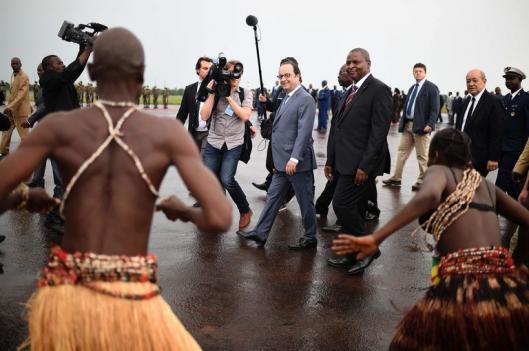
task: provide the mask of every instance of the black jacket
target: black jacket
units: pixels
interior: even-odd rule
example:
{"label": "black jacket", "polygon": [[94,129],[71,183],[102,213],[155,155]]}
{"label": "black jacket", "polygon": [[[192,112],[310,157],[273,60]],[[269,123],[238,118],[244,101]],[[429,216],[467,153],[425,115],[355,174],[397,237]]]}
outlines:
{"label": "black jacket", "polygon": [[188,130],[191,134],[194,134],[199,124],[199,120],[196,97],[198,86],[198,81],[185,87],[184,93],[182,99],[180,107],[177,113],[177,119],[181,121],[184,125],[189,115]]}
{"label": "black jacket", "polygon": [[[413,120],[413,131],[415,134],[422,135],[424,134],[424,129],[428,124],[434,131],[435,129],[436,122],[440,109],[440,102],[439,91],[436,85],[427,80],[424,83],[415,99],[415,104]],[[404,125],[406,121],[406,112],[415,84],[408,90],[407,98],[404,103],[403,116],[399,123],[399,132],[404,132]]]}
{"label": "black jacket", "polygon": [[327,165],[337,170],[340,174],[349,175],[355,175],[359,167],[371,177],[383,174],[387,166],[387,158],[389,154],[387,142],[387,135],[390,128],[392,100],[390,88],[382,82],[370,75],[364,82],[353,99],[349,107],[342,111],[342,106],[347,98],[342,99],[338,107],[338,113],[331,125],[331,129],[327,147]]}
{"label": "black jacket", "polygon": [[[504,127],[504,112],[500,102],[487,91],[485,90],[476,106],[475,106],[471,117],[467,119],[463,131],[471,138],[471,152],[475,168],[479,171],[484,171],[488,161],[499,161],[501,153],[503,131]],[[463,123],[463,119],[471,99],[467,97],[461,109],[461,113],[457,115],[456,128],[460,130]]]}
{"label": "black jacket", "polygon": [[82,73],[86,65],[81,65],[79,61],[79,56],[70,64],[65,68],[63,72],[59,73],[52,71],[46,71],[42,76],[39,82],[41,86],[45,105],[48,113],[60,111],[69,111],[80,107],[77,94],[74,83]]}

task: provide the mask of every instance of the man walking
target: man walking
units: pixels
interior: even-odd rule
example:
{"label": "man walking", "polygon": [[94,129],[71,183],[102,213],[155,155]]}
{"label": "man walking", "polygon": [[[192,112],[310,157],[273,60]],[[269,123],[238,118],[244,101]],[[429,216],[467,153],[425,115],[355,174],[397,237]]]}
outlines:
{"label": "man walking", "polygon": [[6,131],[2,132],[2,136],[0,142],[0,158],[9,154],[10,150],[10,145],[12,133],[15,127],[21,139],[23,139],[28,135],[28,130],[22,126],[31,112],[31,108],[29,96],[29,78],[25,72],[21,69],[22,65],[21,60],[17,57],[11,58],[11,65],[13,72],[9,89],[10,93],[7,106],[3,112],[8,115],[12,126]]}
{"label": "man walking", "polygon": [[421,63],[416,63],[413,68],[413,75],[416,82],[408,91],[407,98],[404,105],[404,113],[399,124],[399,131],[401,135],[395,171],[392,177],[383,181],[383,184],[390,186],[400,186],[405,164],[414,146],[416,150],[416,155],[419,166],[420,173],[416,182],[412,187],[412,191],[417,191],[420,187],[427,167],[428,155],[428,149],[430,138],[430,133],[434,130],[440,107],[440,100],[439,91],[436,85],[426,79],[426,66]]}
{"label": "man walking", "polygon": [[273,124],[271,143],[275,170],[270,187],[267,194],[266,204],[255,228],[247,232],[239,231],[238,235],[245,239],[255,241],[259,247],[264,246],[280,207],[291,183],[301,210],[304,228],[304,235],[296,243],[288,246],[293,250],[313,248],[317,246],[316,231],[316,218],[314,204],[314,179],[313,170],[317,168],[313,147],[312,131],[315,115],[314,101],[310,94],[301,87],[301,73],[296,61],[287,58],[281,61],[278,78],[283,89],[286,94],[276,114]]}

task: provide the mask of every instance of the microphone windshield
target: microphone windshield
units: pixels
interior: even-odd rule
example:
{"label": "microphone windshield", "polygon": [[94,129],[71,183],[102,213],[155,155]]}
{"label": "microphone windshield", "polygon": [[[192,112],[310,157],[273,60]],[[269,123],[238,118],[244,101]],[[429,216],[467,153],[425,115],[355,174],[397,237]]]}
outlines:
{"label": "microphone windshield", "polygon": [[258,21],[257,17],[256,17],[252,15],[248,15],[246,18],[246,24],[253,27],[257,25]]}

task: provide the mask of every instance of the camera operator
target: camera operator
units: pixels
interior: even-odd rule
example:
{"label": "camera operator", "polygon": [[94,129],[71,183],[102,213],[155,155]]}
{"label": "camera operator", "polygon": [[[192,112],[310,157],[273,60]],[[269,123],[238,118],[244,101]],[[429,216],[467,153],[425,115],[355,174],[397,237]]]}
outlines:
{"label": "camera operator", "polygon": [[[42,63],[42,67],[44,71],[39,81],[42,88],[42,94],[47,113],[62,111],[69,111],[80,107],[77,92],[74,83],[82,73],[84,69],[92,51],[92,47],[90,43],[87,45],[80,45],[80,50],[75,60],[66,67],[62,61],[57,55],[49,55],[43,58]],[[64,231],[64,221],[60,216],[57,208],[56,208],[48,214],[44,224],[49,228],[60,232]],[[62,195],[63,189],[53,191],[55,196]],[[60,176],[57,172],[57,180]],[[54,173],[59,171],[55,168]],[[58,182],[55,183],[57,188]]]}
{"label": "camera operator", "polygon": [[80,45],[80,50],[75,60],[66,67],[62,61],[57,55],[49,55],[43,58],[42,63],[44,73],[39,82],[42,88],[45,106],[47,107],[48,113],[60,111],[69,111],[80,107],[77,92],[74,83],[82,73],[93,49],[91,45]]}
{"label": "camera operator", "polygon": [[[251,90],[239,87],[242,71],[238,79],[230,79],[230,96],[224,97],[217,97],[213,88],[216,83],[213,79],[208,83],[209,95],[200,112],[201,119],[206,121],[212,118],[207,139],[207,143],[203,155],[205,164],[220,180],[223,186],[228,192],[237,206],[240,213],[239,230],[248,226],[253,213],[250,208],[246,196],[238,183],[235,179],[235,175],[241,154],[245,131],[245,122],[251,117],[253,97]],[[230,72],[234,71],[235,65],[240,62],[232,60],[226,63],[225,69]]]}

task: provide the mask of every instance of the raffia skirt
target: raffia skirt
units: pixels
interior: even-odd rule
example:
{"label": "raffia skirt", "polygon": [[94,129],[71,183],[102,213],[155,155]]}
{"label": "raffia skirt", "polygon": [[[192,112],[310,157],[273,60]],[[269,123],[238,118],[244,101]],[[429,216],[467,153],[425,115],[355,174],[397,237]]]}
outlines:
{"label": "raffia skirt", "polygon": [[507,250],[503,248],[490,247],[485,248],[461,250],[443,257],[439,266],[440,282],[429,289],[425,297],[418,302],[400,323],[390,346],[390,350],[529,350],[529,297],[528,276],[517,273],[512,260]]}
{"label": "raffia skirt", "polygon": [[74,351],[91,350],[202,350],[198,344],[181,323],[161,296],[158,286],[155,282],[156,260],[154,256],[112,256],[81,253],[68,254],[55,246],[50,254],[49,262],[42,271],[38,289],[30,299],[27,305],[27,316],[29,323],[29,338],[20,348],[30,347],[33,351],[48,350]]}

